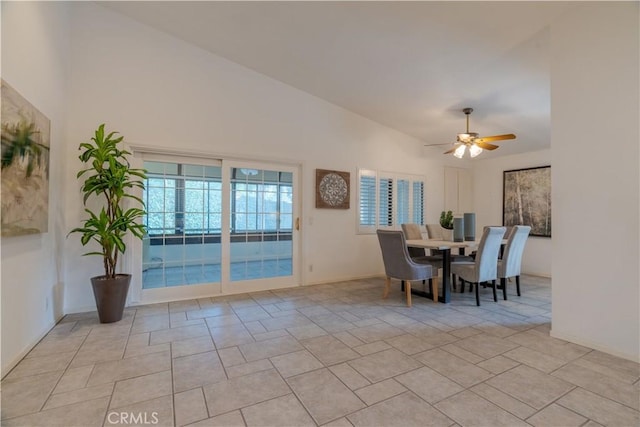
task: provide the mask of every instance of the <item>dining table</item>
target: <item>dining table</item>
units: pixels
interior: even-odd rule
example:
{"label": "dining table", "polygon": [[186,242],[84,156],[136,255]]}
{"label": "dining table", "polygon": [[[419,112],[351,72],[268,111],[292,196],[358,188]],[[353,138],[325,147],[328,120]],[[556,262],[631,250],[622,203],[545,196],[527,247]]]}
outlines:
{"label": "dining table", "polygon": [[[413,239],[411,240],[406,240],[406,246],[411,247],[430,249],[436,249],[441,251],[443,257],[442,266],[442,292],[438,296],[438,301],[442,303],[449,303],[451,299],[450,285],[451,275],[451,249],[458,249],[460,255],[464,255],[467,249],[476,249],[480,241],[465,241],[459,242],[442,240],[428,239]],[[433,299],[433,293],[416,289],[412,289],[411,293],[421,296]]]}

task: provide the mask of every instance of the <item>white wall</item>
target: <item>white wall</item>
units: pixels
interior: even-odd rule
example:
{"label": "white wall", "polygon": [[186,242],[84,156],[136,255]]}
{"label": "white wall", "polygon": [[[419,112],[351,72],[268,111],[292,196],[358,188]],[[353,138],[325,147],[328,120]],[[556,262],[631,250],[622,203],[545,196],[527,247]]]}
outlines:
{"label": "white wall", "polygon": [[[421,142],[319,99],[95,5],[75,3],[73,7],[70,116],[67,155],[69,166],[66,176],[66,185],[69,192],[65,206],[68,213],[66,228],[76,227],[81,217],[79,186],[75,178],[77,167],[77,144],[90,137],[97,124],[105,122],[110,130],[117,130],[131,143],[168,149],[181,149],[235,157],[283,159],[302,164],[302,184],[303,282],[309,284],[368,276],[383,272],[376,235],[356,235],[356,175],[358,167],[416,174],[427,174],[427,211],[433,221],[442,204],[443,169],[440,158],[430,161],[423,158]],[[100,260],[79,257],[83,251],[75,238],[66,243],[68,281],[65,303],[67,312],[89,308],[93,305],[88,277],[100,274]],[[314,206],[314,184],[316,167],[351,172],[351,210],[317,210]]]}
{"label": "white wall", "polygon": [[575,11],[551,26],[552,147],[553,259],[553,286],[552,335],[635,360],[640,360],[639,209],[640,197],[639,174],[639,50],[639,4],[635,2],[600,2],[583,4]]}
{"label": "white wall", "polygon": [[[476,214],[476,236],[480,233],[484,225],[502,225],[503,183],[503,171],[517,169],[540,166],[546,166],[551,164],[551,149],[489,159],[477,159],[473,164],[474,197],[474,206]],[[526,244],[522,262],[522,273],[551,277],[552,267],[552,239],[548,238],[530,236]],[[552,234],[556,234],[554,229]]]}
{"label": "white wall", "polygon": [[67,69],[69,53],[69,23],[67,6],[63,4],[28,2],[2,2],[2,78],[51,120],[49,212],[48,232],[43,234],[5,238],[1,242],[2,285],[1,312],[2,321],[1,332],[2,376],[54,325],[56,319],[62,315],[62,289],[64,281],[62,248],[66,230],[63,218],[64,200],[63,171],[66,160],[64,140],[65,136],[67,85]]}

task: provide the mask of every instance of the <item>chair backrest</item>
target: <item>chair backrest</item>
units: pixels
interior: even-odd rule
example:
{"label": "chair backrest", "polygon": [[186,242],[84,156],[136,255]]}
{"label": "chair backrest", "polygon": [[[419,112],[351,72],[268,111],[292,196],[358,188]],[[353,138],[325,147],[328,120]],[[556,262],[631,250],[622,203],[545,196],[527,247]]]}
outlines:
{"label": "chair backrest", "polygon": [[427,234],[429,239],[442,240],[443,240],[443,236],[442,227],[438,224],[426,224]]}
{"label": "chair backrest", "polygon": [[475,260],[476,283],[497,279],[497,261],[502,239],[506,231],[505,227],[485,227],[479,244]]}
{"label": "chair backrest", "polygon": [[393,278],[404,280],[424,280],[431,277],[431,266],[426,264],[417,264],[412,261],[409,255],[404,235],[402,231],[383,230],[377,230],[377,234],[381,249],[386,275]]}
{"label": "chair backrest", "polygon": [[401,224],[402,230],[407,240],[415,240],[422,239],[421,227],[417,224],[413,223],[404,223],[406,224]]}
{"label": "chair backrest", "polygon": [[521,271],[521,262],[524,249],[531,227],[529,226],[518,225],[513,227],[512,232],[508,239],[498,271],[498,277],[503,278],[519,276]]}
{"label": "chair backrest", "polygon": [[[421,228],[418,224],[412,223],[406,223],[401,225],[404,236],[406,240],[421,240],[422,238]],[[410,257],[414,257],[425,256],[426,253],[424,248],[409,247],[408,250]]]}

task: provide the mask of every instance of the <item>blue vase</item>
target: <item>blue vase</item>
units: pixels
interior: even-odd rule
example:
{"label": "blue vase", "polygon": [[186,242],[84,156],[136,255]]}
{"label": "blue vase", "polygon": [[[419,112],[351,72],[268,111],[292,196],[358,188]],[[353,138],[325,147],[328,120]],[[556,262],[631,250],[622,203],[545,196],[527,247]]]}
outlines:
{"label": "blue vase", "polygon": [[475,213],[464,213],[463,218],[464,216],[464,241],[475,241],[475,227],[476,229]]}
{"label": "blue vase", "polygon": [[454,218],[454,226],[453,230],[454,242],[463,242],[464,240],[464,218]]}

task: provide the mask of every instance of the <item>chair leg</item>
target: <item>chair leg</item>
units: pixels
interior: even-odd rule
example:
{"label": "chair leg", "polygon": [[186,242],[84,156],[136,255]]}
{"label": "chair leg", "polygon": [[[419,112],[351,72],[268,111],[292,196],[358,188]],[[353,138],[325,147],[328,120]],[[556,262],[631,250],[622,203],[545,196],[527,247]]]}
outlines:
{"label": "chair leg", "polygon": [[405,290],[405,281],[403,280],[401,280],[401,291],[404,292]]}
{"label": "chair leg", "polygon": [[506,278],[501,278],[500,280],[502,289],[503,291],[503,298],[506,302],[507,298],[507,293],[506,289],[507,285],[507,281]]}
{"label": "chair leg", "polygon": [[411,283],[410,281],[406,281],[405,289],[407,302],[407,306],[410,307],[412,306],[411,293]]}
{"label": "chair leg", "polygon": [[383,294],[383,299],[386,299],[388,296],[390,288],[390,277],[386,277],[385,280],[385,286]]}
{"label": "chair leg", "polygon": [[495,302],[499,301],[497,299],[496,284],[496,280],[492,280],[492,286],[494,302]]}
{"label": "chair leg", "polygon": [[454,274],[452,274],[451,280],[451,284],[453,291],[453,292],[457,292],[457,288],[456,275]]}
{"label": "chair leg", "polygon": [[433,281],[432,292],[433,300],[434,302],[438,302],[439,294],[438,296],[439,288],[438,282],[438,278],[437,276],[432,279],[430,279],[430,284],[432,280]]}
{"label": "chair leg", "polygon": [[[479,284],[477,283],[475,283],[475,290],[476,302],[477,306],[480,306],[479,291]],[[470,281],[470,285],[473,286],[473,283],[472,285]]]}
{"label": "chair leg", "polygon": [[[472,282],[469,282],[469,292],[472,292],[473,290],[473,286]],[[476,283],[476,289],[479,284],[477,283]]]}
{"label": "chair leg", "polygon": [[521,296],[520,285],[520,275],[516,276],[517,295],[520,296]]}

